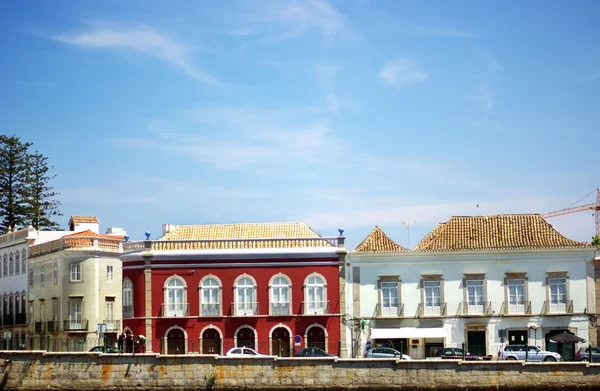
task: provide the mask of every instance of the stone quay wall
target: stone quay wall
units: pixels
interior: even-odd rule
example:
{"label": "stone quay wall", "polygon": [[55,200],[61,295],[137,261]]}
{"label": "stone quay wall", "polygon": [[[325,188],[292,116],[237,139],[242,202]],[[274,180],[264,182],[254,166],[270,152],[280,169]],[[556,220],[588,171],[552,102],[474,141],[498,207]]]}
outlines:
{"label": "stone quay wall", "polygon": [[0,390],[10,391],[67,390],[106,390],[110,391],[239,390],[273,391],[280,390],[519,390],[600,390],[600,364],[578,363],[527,363],[515,361],[465,362],[454,360],[433,361],[429,360],[402,361],[393,359],[283,358],[266,357],[256,358],[235,358],[195,355],[63,353],[0,351]]}

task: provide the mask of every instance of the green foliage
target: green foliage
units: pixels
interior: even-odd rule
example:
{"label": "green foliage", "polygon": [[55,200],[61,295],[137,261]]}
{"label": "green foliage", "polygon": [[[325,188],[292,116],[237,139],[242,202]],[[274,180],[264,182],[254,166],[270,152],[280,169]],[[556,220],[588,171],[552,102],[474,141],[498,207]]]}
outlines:
{"label": "green foliage", "polygon": [[58,224],[51,219],[61,215],[59,209],[61,203],[53,198],[58,195],[48,183],[55,177],[47,172],[52,168],[47,165],[47,158],[38,152],[30,153],[31,143],[21,141],[19,137],[13,136],[0,135],[0,232],[5,233],[16,226],[20,228],[25,227],[31,223],[38,229],[49,230],[58,228]]}
{"label": "green foliage", "polygon": [[596,246],[600,247],[600,234],[599,236],[598,234],[594,236],[593,235],[591,244]]}

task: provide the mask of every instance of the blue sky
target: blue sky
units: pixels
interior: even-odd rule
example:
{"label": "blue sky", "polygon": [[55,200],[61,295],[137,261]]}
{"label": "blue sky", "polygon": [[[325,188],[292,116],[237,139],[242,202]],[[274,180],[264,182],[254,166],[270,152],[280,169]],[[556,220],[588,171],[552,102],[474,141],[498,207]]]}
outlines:
{"label": "blue sky", "polygon": [[[410,221],[410,246],[451,215],[547,212],[565,207],[600,186],[598,150],[600,79],[600,3],[593,1],[568,2],[550,1],[507,2],[339,1],[301,1],[178,2],[148,1],[1,2],[0,12],[0,131],[32,142],[54,164],[54,186],[61,194],[64,227],[72,214],[99,216],[102,227],[124,227],[135,240],[149,229],[158,238],[163,223],[184,224],[278,221],[303,221],[325,236],[335,235],[342,226],[352,248],[377,224],[401,245],[408,246],[408,231],[401,221]],[[589,241],[594,231],[591,212],[553,218],[549,221],[570,238]],[[592,195],[582,202],[594,202]]]}

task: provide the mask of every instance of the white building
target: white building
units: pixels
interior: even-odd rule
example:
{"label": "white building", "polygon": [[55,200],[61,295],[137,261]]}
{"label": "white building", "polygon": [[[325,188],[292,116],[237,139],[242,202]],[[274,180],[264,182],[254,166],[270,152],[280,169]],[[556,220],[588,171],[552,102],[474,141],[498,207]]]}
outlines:
{"label": "white building", "polygon": [[572,354],[550,341],[550,337],[566,330],[596,345],[595,325],[589,321],[596,309],[594,273],[595,247],[565,238],[539,215],[493,215],[489,216],[455,217],[433,229],[411,252],[396,244],[378,227],[353,251],[348,254],[346,276],[347,312],[353,319],[364,319],[364,330],[355,330],[355,352],[363,352],[368,343],[375,345],[390,344],[415,358],[431,357],[440,347],[461,347],[463,343],[472,354],[496,355],[502,344],[528,344],[558,351],[564,355]]}

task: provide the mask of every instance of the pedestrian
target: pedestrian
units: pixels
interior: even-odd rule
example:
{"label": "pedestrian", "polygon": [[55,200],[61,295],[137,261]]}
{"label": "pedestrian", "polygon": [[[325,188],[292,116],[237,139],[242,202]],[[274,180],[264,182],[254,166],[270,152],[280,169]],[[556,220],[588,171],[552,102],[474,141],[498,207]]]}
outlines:
{"label": "pedestrian", "polygon": [[119,353],[123,353],[123,347],[126,336],[124,332],[121,332],[118,337],[117,343],[118,345],[118,349]]}
{"label": "pedestrian", "polygon": [[141,353],[145,353],[146,351],[146,340],[145,336],[140,334],[140,335],[137,336],[137,339],[139,344],[139,348]]}
{"label": "pedestrian", "polygon": [[134,351],[134,342],[132,334],[129,332],[127,332],[125,342],[125,349],[126,353],[133,353]]}

